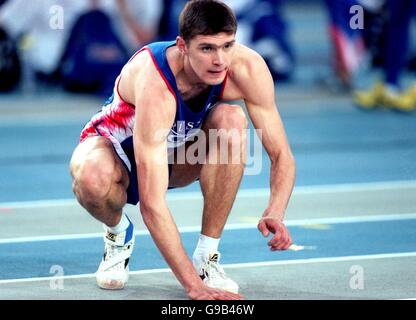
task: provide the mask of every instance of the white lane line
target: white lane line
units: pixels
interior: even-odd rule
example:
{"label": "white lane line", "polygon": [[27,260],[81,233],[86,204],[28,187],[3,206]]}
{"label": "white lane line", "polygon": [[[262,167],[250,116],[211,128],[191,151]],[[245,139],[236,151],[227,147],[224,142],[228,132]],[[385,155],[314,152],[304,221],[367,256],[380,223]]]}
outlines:
{"label": "white lane line", "polygon": [[329,257],[320,258],[304,259],[297,259],[277,261],[259,262],[248,263],[228,264],[223,267],[230,268],[237,268],[260,267],[268,266],[285,265],[295,265],[299,264],[320,263],[336,262],[349,261],[366,260],[385,259],[395,258],[412,257],[416,257],[416,252],[406,252],[402,253],[395,253],[375,254],[365,255],[351,256]]}
{"label": "white lane line", "polygon": [[[55,280],[60,279],[73,279],[90,278],[95,277],[95,273],[91,274],[82,274],[78,275],[60,276],[41,277],[27,278],[12,279],[4,280],[0,280],[0,285],[2,284],[15,283],[45,281]],[[151,269],[135,271],[131,271],[130,270],[129,275],[151,274],[158,273],[162,273],[171,272],[171,269],[167,268],[162,268],[164,269]]]}
{"label": "white lane line", "polygon": [[339,217],[318,218],[314,219],[308,219],[288,220],[284,223],[288,226],[297,226],[321,224],[331,224],[354,223],[367,222],[388,221],[407,220],[416,219],[416,213],[412,213],[404,214],[399,214],[374,215],[361,216]]}
{"label": "white lane line", "polygon": [[[246,263],[226,264],[222,265],[225,269],[238,268],[265,267],[271,266],[288,265],[310,264],[317,263],[325,263],[349,261],[385,259],[409,257],[416,257],[416,252],[406,252],[404,253],[391,253],[366,255],[331,257],[323,258],[299,259],[272,261]],[[15,279],[0,280],[0,284],[32,282],[43,281],[47,281],[61,279],[78,279],[95,277],[95,274],[83,274],[79,275],[74,275],[58,277],[55,276],[47,277],[25,278]],[[135,271],[130,271],[130,275],[139,275],[171,272],[171,269],[167,268],[161,268],[159,269],[151,269]]]}
{"label": "white lane line", "polygon": [[13,127],[14,128],[19,127],[27,128],[28,126],[33,127],[39,127],[76,126],[83,127],[83,125],[79,120],[79,115],[72,113],[66,113],[68,114],[63,114],[56,116],[49,114],[36,115],[34,114],[25,116],[29,119],[29,123],[23,119],[17,122],[11,118],[7,119],[7,118],[0,120],[0,126],[3,130],[3,128]]}
{"label": "white lane line", "polygon": [[[411,213],[407,214],[396,214],[380,215],[362,216],[344,217],[324,218],[310,219],[288,220],[284,223],[288,226],[303,226],[327,224],[359,223],[364,222],[392,221],[409,220],[416,219],[416,213]],[[77,234],[55,235],[41,236],[21,237],[0,239],[0,245],[3,244],[45,241],[66,240],[83,239],[98,238],[103,237],[103,233],[86,233],[82,234]],[[257,223],[236,223],[234,224],[225,225],[225,230],[231,230],[250,229],[257,228]],[[201,227],[199,226],[192,226],[178,227],[180,233],[199,232]],[[134,233],[137,236],[150,234],[148,230],[139,230]]]}
{"label": "white lane line", "polygon": [[9,209],[41,208],[46,207],[60,207],[73,206],[78,204],[76,200],[74,199],[59,199],[55,200],[39,200],[33,201],[11,202],[4,202],[0,203],[0,209],[6,210]]}
{"label": "white lane line", "polygon": [[[295,187],[293,194],[296,195],[313,194],[336,193],[344,193],[366,191],[400,190],[403,189],[416,188],[416,180],[398,180],[396,181],[390,181],[363,183],[339,184],[324,185],[304,186]],[[38,208],[39,207],[56,207],[78,205],[77,201],[74,199],[57,199],[55,200],[43,200],[14,202],[0,202],[0,209]],[[269,188],[257,188],[255,189],[240,189],[237,195],[237,198],[248,198],[267,197],[269,194]],[[169,200],[185,200],[202,199],[202,195],[201,192],[196,191],[194,192],[178,192],[168,193],[167,198]]]}

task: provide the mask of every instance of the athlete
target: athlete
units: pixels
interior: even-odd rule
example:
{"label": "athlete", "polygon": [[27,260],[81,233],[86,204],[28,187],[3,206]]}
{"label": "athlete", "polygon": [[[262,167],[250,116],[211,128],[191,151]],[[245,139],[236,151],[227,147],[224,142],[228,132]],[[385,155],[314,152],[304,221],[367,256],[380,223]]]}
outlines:
{"label": "athlete", "polygon": [[[97,284],[104,289],[122,289],[128,280],[128,264],[134,245],[134,226],[122,210],[126,204],[139,204],[143,220],[160,252],[191,299],[241,299],[238,284],[229,278],[219,264],[220,256],[218,249],[220,238],[237,193],[244,170],[246,133],[248,121],[242,108],[229,102],[243,99],[247,112],[255,128],[262,131],[262,143],[271,161],[270,184],[270,201],[258,223],[258,229],[265,237],[274,234],[268,243],[271,250],[285,250],[291,245],[291,237],[283,221],[285,212],[294,185],[295,164],[275,102],[274,83],[265,62],[257,53],[235,41],[237,26],[235,15],[224,3],[214,0],[194,0],[187,3],[179,18],[179,35],[175,41],[152,43],[138,51],[125,66],[116,80],[113,96],[82,130],[80,142],[72,156],[70,167],[73,180],[73,190],[80,204],[94,217],[103,223],[105,228],[105,254],[96,274]],[[185,186],[199,179],[204,200],[201,233],[191,261],[184,250],[177,227],[166,202],[166,189]],[[206,161],[179,161],[180,152],[190,150]],[[224,154],[221,144],[225,141],[227,161],[220,161]],[[208,134],[215,129],[218,135]]]}

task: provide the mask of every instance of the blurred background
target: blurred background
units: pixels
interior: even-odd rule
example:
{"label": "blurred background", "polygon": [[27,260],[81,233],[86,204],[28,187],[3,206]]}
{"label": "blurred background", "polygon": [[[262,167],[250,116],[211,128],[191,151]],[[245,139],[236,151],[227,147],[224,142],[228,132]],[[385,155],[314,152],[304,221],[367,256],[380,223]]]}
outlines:
{"label": "blurred background", "polygon": [[[296,186],[364,182],[413,180],[416,175],[416,126],[415,122],[416,96],[416,62],[415,1],[366,0],[225,0],[235,11],[239,21],[238,40],[263,54],[275,80],[277,100],[298,165]],[[148,42],[174,39],[177,34],[177,17],[185,2],[181,0],[39,0],[29,3],[23,0],[1,0],[0,8],[0,202],[73,198],[68,167],[70,156],[78,141],[81,128],[111,94],[115,78],[124,64],[135,51]],[[267,188],[269,169],[267,157],[263,152],[261,173],[243,178],[242,188]],[[183,190],[199,190],[198,184]]]}
{"label": "blurred background", "polygon": [[[295,188],[286,213],[286,221],[297,249],[271,253],[256,228],[257,222],[268,202],[270,162],[264,151],[252,154],[222,240],[223,263],[232,269],[231,273],[248,299],[415,299],[416,217],[416,52],[415,0],[225,0],[235,11],[239,21],[238,40],[258,51],[265,58],[275,81],[276,99],[297,164],[297,174]],[[161,276],[159,268],[168,268],[146,231],[137,207],[128,206],[124,209],[136,226],[138,246],[131,262],[132,278],[126,291],[110,292],[96,289],[93,277],[102,255],[102,226],[77,203],[71,189],[69,162],[84,124],[96,113],[111,94],[115,78],[131,55],[142,46],[152,41],[173,40],[177,34],[177,17],[185,2],[180,0],[0,0],[0,262],[0,299],[187,299],[171,273]],[[185,249],[191,254],[198,237],[203,202],[198,182],[187,187],[168,191],[168,203],[183,237]],[[55,290],[48,277],[60,275],[69,275],[65,280],[65,290]],[[359,270],[366,274],[356,283]]]}

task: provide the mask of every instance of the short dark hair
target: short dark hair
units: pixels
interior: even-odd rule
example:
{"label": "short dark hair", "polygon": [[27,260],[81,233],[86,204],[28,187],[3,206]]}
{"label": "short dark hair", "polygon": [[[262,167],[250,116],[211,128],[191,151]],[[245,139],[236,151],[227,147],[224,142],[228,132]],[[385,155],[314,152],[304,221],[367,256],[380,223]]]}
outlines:
{"label": "short dark hair", "polygon": [[191,0],[186,4],[179,17],[179,34],[187,43],[194,37],[198,35],[212,35],[220,33],[235,34],[237,30],[237,20],[233,11],[224,3],[216,0]]}

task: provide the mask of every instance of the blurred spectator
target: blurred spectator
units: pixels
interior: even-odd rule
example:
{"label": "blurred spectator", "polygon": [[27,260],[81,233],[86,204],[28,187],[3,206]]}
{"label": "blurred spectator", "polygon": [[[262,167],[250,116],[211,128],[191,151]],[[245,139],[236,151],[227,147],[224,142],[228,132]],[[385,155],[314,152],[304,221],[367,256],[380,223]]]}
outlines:
{"label": "blurred spectator", "polygon": [[293,71],[295,60],[293,50],[288,35],[287,21],[284,19],[282,1],[280,0],[231,0],[226,2],[235,10],[239,23],[240,33],[237,35],[240,37],[239,41],[251,47],[263,56],[272,74],[274,80],[284,80],[289,79]]}
{"label": "blurred spectator", "polygon": [[385,35],[388,27],[388,12],[385,0],[366,0],[361,2],[364,9],[364,14],[365,28],[362,30],[367,54],[369,55],[370,65],[375,68],[380,67],[384,64],[384,50],[386,43]]}
{"label": "blurred spectator", "polygon": [[17,52],[16,43],[0,26],[0,92],[8,92],[14,90],[18,85],[20,81],[21,77],[21,63]]}
{"label": "blurred spectator", "polygon": [[120,35],[122,40],[131,55],[132,53],[144,45],[155,40],[157,36],[159,21],[160,21],[163,8],[163,0],[104,0],[106,1],[101,0],[103,4],[103,10],[111,16],[117,33]]}
{"label": "blurred spectator", "polygon": [[179,32],[178,29],[178,18],[181,11],[187,1],[185,0],[163,0],[162,12],[158,29],[158,41],[170,41],[175,39]]}
{"label": "blurred spectator", "polygon": [[372,89],[367,91],[358,91],[354,93],[354,102],[360,107],[367,109],[372,109],[379,106],[406,112],[416,110],[416,77],[413,82],[407,90],[401,90],[400,79],[405,66],[408,54],[410,25],[411,17],[416,15],[416,1],[410,0],[401,0],[397,1],[391,0],[387,0],[386,5],[388,16],[388,24],[384,31],[385,44],[382,61],[384,80],[376,83]]}
{"label": "blurred spectator", "polygon": [[325,0],[325,2],[329,16],[329,34],[334,50],[334,55],[333,62],[337,78],[342,88],[349,90],[352,86],[352,81],[354,73],[358,70],[365,53],[364,42],[362,33],[360,29],[355,29],[351,28],[350,23],[352,16],[350,12],[351,7],[359,3],[355,0]]}
{"label": "blurred spectator", "polygon": [[80,0],[76,1],[65,0],[61,1],[60,5],[65,8],[64,13],[64,29],[52,29],[50,25],[51,17],[50,10],[56,3],[56,1],[40,0],[31,2],[29,6],[27,1],[21,0],[8,0],[0,9],[0,24],[13,39],[20,39],[21,56],[24,63],[25,72],[27,81],[33,82],[32,74],[53,75],[56,69],[65,44],[66,38],[70,29],[67,26],[72,24],[77,15],[83,10],[85,1]]}
{"label": "blurred spectator", "polygon": [[[20,38],[20,46],[26,80],[30,87],[39,80],[49,83],[56,84],[60,79],[60,66],[63,55],[68,54],[69,39],[77,36],[71,34],[72,30],[80,30],[73,27],[82,15],[92,11],[96,13],[95,17],[102,19],[101,24],[107,16],[112,29],[115,36],[119,39],[120,45],[127,53],[123,62],[128,58],[127,54],[131,54],[140,46],[152,40],[156,34],[156,28],[161,10],[161,0],[143,0],[139,1],[131,0],[63,0],[57,2],[53,0],[39,0],[29,3],[23,0],[8,0],[0,9],[0,24],[12,38],[16,39]],[[56,23],[57,19],[62,19],[62,24]],[[101,11],[101,16],[96,12]],[[113,77],[113,72],[108,76]]]}
{"label": "blurred spectator", "polygon": [[114,81],[129,56],[125,47],[114,30],[109,16],[97,8],[89,11],[80,15],[76,21],[72,29],[63,54],[60,61],[59,72],[63,86],[66,90],[74,92],[91,92],[106,95],[111,93]]}

